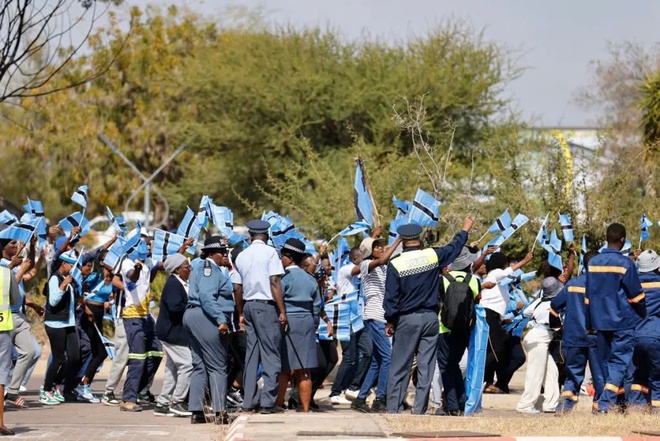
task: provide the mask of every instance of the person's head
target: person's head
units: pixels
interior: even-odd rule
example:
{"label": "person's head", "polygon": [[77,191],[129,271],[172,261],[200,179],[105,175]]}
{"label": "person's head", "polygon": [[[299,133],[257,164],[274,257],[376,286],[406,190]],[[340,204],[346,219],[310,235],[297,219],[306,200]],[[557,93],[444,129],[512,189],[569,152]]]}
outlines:
{"label": "person's head", "polygon": [[316,267],[313,255],[309,253],[302,254],[300,267],[307,272],[312,275],[313,275],[316,269]]}
{"label": "person's head", "polygon": [[537,272],[537,275],[546,278],[552,277],[557,278],[562,275],[562,271],[555,267],[551,265],[548,261],[544,261]]}
{"label": "person's head", "polygon": [[378,239],[368,237],[364,239],[361,243],[359,247],[364,259],[377,259],[381,256],[384,251],[385,243],[386,243],[385,239],[380,238]]}
{"label": "person's head", "polygon": [[363,256],[361,252],[359,247],[355,247],[350,250],[349,255],[349,259],[353,264],[358,265],[362,262],[363,258]]}
{"label": "person's head", "polygon": [[600,253],[596,250],[589,250],[585,255],[583,259],[583,261],[585,272],[588,271],[588,265],[591,259]]}
{"label": "person's head", "polygon": [[624,247],[626,240],[626,229],[622,224],[618,223],[613,223],[608,226],[606,234],[606,238],[608,243],[608,248],[612,248],[620,250]]}
{"label": "person's head", "polygon": [[298,239],[290,238],[285,243],[282,247],[281,252],[282,259],[282,263],[285,268],[289,266],[294,265],[301,266],[305,252],[305,244]]}
{"label": "person's head", "polygon": [[183,255],[179,253],[175,253],[175,254],[168,256],[163,264],[165,269],[168,273],[178,275],[182,280],[187,281],[189,278],[191,271],[191,266],[187,258]]}
{"label": "person's head", "polygon": [[85,277],[92,273],[94,269],[95,260],[93,256],[88,255],[84,255],[81,259],[81,272],[83,276],[84,277]]}
{"label": "person's head", "polygon": [[491,272],[492,270],[499,269],[505,269],[508,265],[508,258],[503,253],[499,252],[494,252],[496,253],[491,254],[489,258],[486,263],[486,268],[487,272]]}
{"label": "person's head", "polygon": [[563,288],[563,283],[560,282],[558,278],[554,277],[546,277],[542,282],[541,286],[542,292],[542,297],[546,299],[550,299],[555,297]]}
{"label": "person's head", "polygon": [[230,254],[231,254],[231,260],[233,265],[235,266],[238,255],[243,251],[243,248],[242,243],[238,243],[232,250]]}
{"label": "person's head", "polygon": [[211,236],[206,239],[202,248],[202,250],[207,256],[209,258],[215,262],[217,266],[222,266],[226,258],[228,253],[228,249],[226,245],[223,241],[221,236]]}
{"label": "person's head", "polygon": [[637,259],[637,263],[638,269],[640,273],[644,273],[657,272],[660,267],[660,257],[655,251],[651,250],[645,250],[639,255]]}
{"label": "person's head", "polygon": [[321,256],[320,261],[321,265],[325,270],[327,275],[330,276],[332,275],[333,268],[329,255],[326,253]]}
{"label": "person's head", "polygon": [[422,246],[421,238],[422,230],[423,230],[421,226],[413,224],[407,224],[400,226],[397,230],[397,234],[401,237],[402,241],[402,245],[404,249],[409,248],[417,248]]}
{"label": "person's head", "polygon": [[18,241],[9,239],[0,239],[0,245],[2,248],[2,256],[7,259],[11,259],[15,256],[18,250]]}
{"label": "person's head", "polygon": [[475,274],[479,276],[483,276],[487,275],[487,266],[485,262],[483,263],[482,263],[480,267],[476,270]]}
{"label": "person's head", "polygon": [[473,263],[478,259],[478,255],[472,251],[468,246],[464,246],[461,251],[458,257],[449,265],[448,269],[451,271],[472,272],[472,267]]}
{"label": "person's head", "polygon": [[246,225],[252,241],[259,240],[266,242],[269,236],[268,236],[270,225],[267,221],[259,220],[250,220]]}
{"label": "person's head", "polygon": [[78,257],[75,250],[70,250],[63,253],[59,256],[60,264],[58,271],[64,276],[68,276],[71,272],[74,266],[78,261]]}

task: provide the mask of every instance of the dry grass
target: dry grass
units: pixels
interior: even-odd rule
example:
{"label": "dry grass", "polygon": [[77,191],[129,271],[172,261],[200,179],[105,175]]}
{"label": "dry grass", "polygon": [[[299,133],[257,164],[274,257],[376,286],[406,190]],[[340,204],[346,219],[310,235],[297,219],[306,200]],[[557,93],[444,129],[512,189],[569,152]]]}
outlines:
{"label": "dry grass", "polygon": [[425,416],[391,416],[386,418],[392,433],[405,433],[466,431],[493,434],[504,436],[621,436],[633,435],[637,432],[660,432],[660,417],[639,412],[630,412],[624,415],[618,414],[612,414],[597,416],[582,412],[558,417],[551,415],[513,415],[508,412],[504,416],[501,411],[498,416],[494,415],[460,418]]}

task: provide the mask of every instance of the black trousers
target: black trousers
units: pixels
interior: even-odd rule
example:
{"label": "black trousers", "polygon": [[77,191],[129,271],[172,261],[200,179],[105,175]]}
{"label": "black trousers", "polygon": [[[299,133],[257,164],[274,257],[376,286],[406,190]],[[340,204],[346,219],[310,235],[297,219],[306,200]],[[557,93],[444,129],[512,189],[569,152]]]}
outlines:
{"label": "black trousers", "polygon": [[104,345],[94,326],[95,323],[101,333],[103,322],[104,310],[103,306],[87,304],[87,306],[94,316],[94,323],[90,323],[85,316],[81,322],[83,330],[89,338],[91,347],[91,354],[92,358],[85,371],[85,375],[89,380],[91,382],[100,366],[107,357],[107,353]]}
{"label": "black trousers", "polygon": [[[52,360],[46,372],[44,384],[44,391],[52,391],[56,385],[62,383],[70,372],[72,368],[79,365],[80,355],[80,343],[76,328],[75,326],[60,328],[54,328],[47,325],[45,327],[50,343],[51,348]],[[69,390],[76,385],[67,384],[64,389]],[[73,375],[68,377],[74,377]]]}
{"label": "black trousers", "polygon": [[242,385],[246,353],[246,336],[245,332],[239,332],[234,332],[230,334],[229,347],[229,367],[227,383],[228,387],[229,387],[236,381]]}
{"label": "black trousers", "polygon": [[336,340],[320,340],[317,346],[318,367],[313,369],[312,370],[312,388],[313,386],[312,397],[324,381],[332,371],[338,362],[338,356]]}
{"label": "black trousers", "polygon": [[[506,370],[506,377],[500,378],[498,374],[498,379],[495,385],[504,392],[509,392],[509,384],[513,376],[518,369],[523,366],[526,360],[526,356],[523,349],[520,337],[509,335],[507,340],[508,356],[509,359]],[[490,381],[486,379],[487,383],[493,383],[493,379],[491,376]]]}
{"label": "black trousers", "polygon": [[507,377],[507,369],[509,362],[509,358],[507,348],[507,344],[508,336],[501,324],[501,319],[498,313],[489,309],[485,309],[486,313],[486,320],[489,326],[489,342],[485,367],[485,378],[493,379],[493,372],[497,373],[498,379]]}

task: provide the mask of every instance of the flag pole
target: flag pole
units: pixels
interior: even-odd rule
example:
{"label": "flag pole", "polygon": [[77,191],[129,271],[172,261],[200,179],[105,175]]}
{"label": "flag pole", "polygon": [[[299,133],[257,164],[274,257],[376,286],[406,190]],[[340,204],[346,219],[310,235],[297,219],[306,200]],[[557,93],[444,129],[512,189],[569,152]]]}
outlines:
{"label": "flag pole", "polygon": [[530,252],[534,253],[533,252],[535,248],[535,246],[537,242],[537,241],[535,238],[533,245],[533,246]]}
{"label": "flag pole", "polygon": [[340,233],[338,233],[329,240],[328,243],[329,244],[340,235],[341,231]]}
{"label": "flag pole", "polygon": [[488,235],[490,231],[488,230],[487,229],[486,233],[485,233],[479,238],[477,242],[479,243]]}

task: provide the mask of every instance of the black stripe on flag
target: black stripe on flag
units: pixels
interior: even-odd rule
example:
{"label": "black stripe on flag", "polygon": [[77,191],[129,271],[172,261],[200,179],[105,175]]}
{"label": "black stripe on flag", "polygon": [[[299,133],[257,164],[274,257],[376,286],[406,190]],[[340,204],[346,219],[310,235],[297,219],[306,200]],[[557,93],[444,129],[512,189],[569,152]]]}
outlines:
{"label": "black stripe on flag", "polygon": [[295,229],[295,227],[293,224],[283,230],[274,232],[271,234],[274,236],[279,236],[287,233]]}
{"label": "black stripe on flag", "polygon": [[503,224],[500,218],[499,217],[496,221],[497,226],[500,231],[504,231],[506,228]]}
{"label": "black stripe on flag", "polygon": [[73,227],[77,227],[79,226],[79,222],[72,216],[67,216],[66,219]]}
{"label": "black stripe on flag", "polygon": [[185,236],[187,239],[190,235],[190,232],[193,226],[194,222],[194,215],[190,220],[188,224],[185,229]]}
{"label": "black stripe on flag", "polygon": [[572,225],[568,224],[570,225],[562,225],[561,228],[563,230],[571,230],[573,228]]}
{"label": "black stripe on flag", "polygon": [[362,220],[366,219],[366,218],[359,208],[359,200],[358,193],[356,189],[354,189],[354,206],[357,219],[361,221]]}
{"label": "black stripe on flag", "polygon": [[84,200],[87,201],[87,195],[84,191],[78,190],[76,190],[75,193],[83,197]]}
{"label": "black stripe on flag", "polygon": [[437,223],[438,219],[431,210],[426,207],[417,201],[413,201],[413,206],[424,213],[425,214],[431,219]]}
{"label": "black stripe on flag", "polygon": [[168,254],[168,246],[170,239],[170,233],[168,232],[166,232],[164,237],[162,254],[163,256],[167,256]]}

